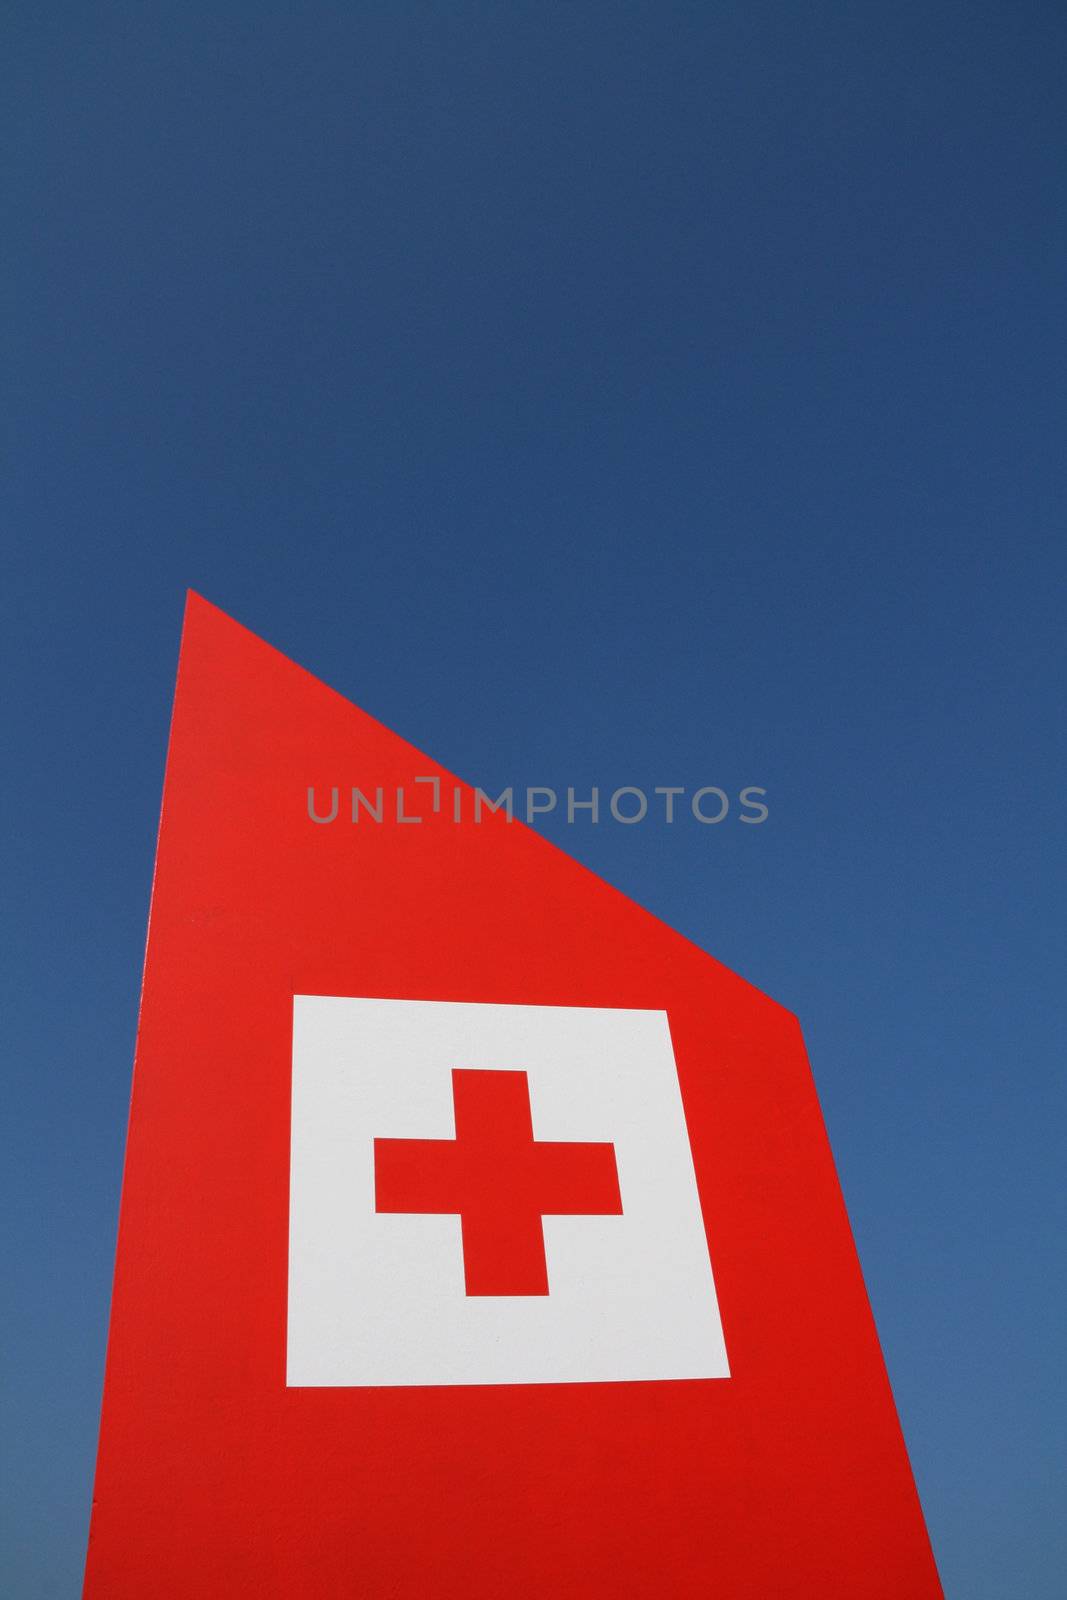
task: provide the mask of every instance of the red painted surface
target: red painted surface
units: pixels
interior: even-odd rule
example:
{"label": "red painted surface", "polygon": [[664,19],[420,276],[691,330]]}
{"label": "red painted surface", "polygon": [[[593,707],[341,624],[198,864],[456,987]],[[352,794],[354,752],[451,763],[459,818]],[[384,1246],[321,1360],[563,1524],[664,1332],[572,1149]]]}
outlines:
{"label": "red painted surface", "polygon": [[[405,784],[410,811],[414,777],[444,770],[203,601],[189,600],[165,786],[133,1089],[86,1592],[90,1600],[207,1600],[236,1598],[530,1600],[536,1596],[923,1599],[941,1594],[796,1018],[529,830],[496,815],[456,826],[443,814],[417,826],[346,821],[318,827],[306,815],[307,786]],[[286,1389],[285,1371],[291,1009],[293,993],[657,1008],[668,1012],[732,1371],[729,1380],[442,1388]]]}
{"label": "red painted surface", "polygon": [[455,1069],[453,1075],[456,1140],[375,1139],[376,1211],[392,1213],[456,1213],[460,1216],[467,1295],[546,1295],[549,1291],[542,1222],[543,1215],[621,1214],[622,1209],[613,1145],[534,1140],[527,1076],[524,1072]]}

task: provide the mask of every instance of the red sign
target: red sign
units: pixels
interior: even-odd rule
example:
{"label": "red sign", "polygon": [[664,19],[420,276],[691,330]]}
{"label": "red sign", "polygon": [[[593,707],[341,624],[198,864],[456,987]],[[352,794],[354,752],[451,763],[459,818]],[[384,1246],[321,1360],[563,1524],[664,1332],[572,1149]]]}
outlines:
{"label": "red sign", "polygon": [[85,1596],[92,1600],[354,1600],[526,1600],[565,1597],[923,1600],[941,1594],[796,1018],[516,820],[474,801],[472,790],[195,595],[187,612],[165,785],[138,1039]]}

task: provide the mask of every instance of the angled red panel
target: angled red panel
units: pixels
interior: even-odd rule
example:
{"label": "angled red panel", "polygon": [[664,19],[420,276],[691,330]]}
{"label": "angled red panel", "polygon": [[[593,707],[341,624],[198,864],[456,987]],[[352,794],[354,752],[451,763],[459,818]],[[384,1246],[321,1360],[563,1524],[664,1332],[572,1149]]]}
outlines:
{"label": "angled red panel", "polygon": [[[433,762],[195,595],[186,618],[165,786],[137,1048],[85,1596],[92,1600],[407,1597],[835,1597],[923,1600],[941,1593],[796,1018],[521,824],[496,814],[454,825],[413,778],[438,774],[449,804],[455,781]],[[342,1328],[328,1359],[356,1363],[357,1381],[291,1383],[290,1194],[295,1165],[294,996],[449,1004],[448,1017],[546,1017],[545,1073],[559,1015],[665,1017],[711,1277],[683,1309],[699,1320],[715,1295],[730,1375],[645,1379],[674,1338],[675,1315],[648,1327],[633,1381],[583,1381],[614,1336],[607,1320],[571,1374],[564,1348],[558,1381],[471,1381],[478,1351],[445,1382],[363,1380]],[[531,1318],[550,1316],[571,1255],[623,1240],[634,1188],[618,1134],[619,1203],[610,1130],[578,1129],[572,1150],[529,1124],[523,1060],[452,1059],[460,1111],[451,1148],[481,1152],[456,1178],[429,1175],[413,1145],[382,1147],[382,1203],[375,1207],[373,1138],[359,1155],[370,1175],[336,1225],[376,1227],[386,1250],[459,1250],[449,1217],[395,1214],[447,1204],[462,1214],[481,1288],[453,1275],[434,1293],[483,1296],[459,1308],[464,1315]],[[676,1241],[665,1227],[660,1265],[633,1258],[627,1292],[647,1308]],[[405,1337],[433,1363],[437,1317],[418,1315],[418,1261]],[[350,823],[346,784],[386,791],[383,821]],[[425,1140],[417,1096],[374,1139]],[[500,1227],[486,1194],[511,1162],[518,1177]],[[305,807],[311,784],[321,804],[341,784],[338,820],[316,825]],[[514,1077],[489,1087],[510,1106],[497,1112],[473,1074],[496,1065]],[[370,1279],[351,1288],[371,1334],[380,1311]],[[394,1011],[374,1004],[352,1014],[363,1031],[386,1026]],[[397,823],[391,797],[399,786],[423,824]],[[401,1009],[433,1038],[440,1009]],[[323,1155],[343,1185],[345,1150]],[[333,999],[307,1025],[333,1028]]]}

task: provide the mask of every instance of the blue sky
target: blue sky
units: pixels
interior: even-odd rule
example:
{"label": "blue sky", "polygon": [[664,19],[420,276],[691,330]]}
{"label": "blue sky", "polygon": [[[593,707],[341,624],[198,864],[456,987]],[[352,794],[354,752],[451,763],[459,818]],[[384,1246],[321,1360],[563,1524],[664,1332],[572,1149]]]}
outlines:
{"label": "blue sky", "polygon": [[190,584],[467,779],[487,785],[765,785],[772,814],[763,827],[545,825],[561,844],[801,1015],[935,1550],[950,1598],[1051,1600],[1064,1592],[1062,1315],[1062,887],[1054,844],[1062,813],[1063,375],[1065,15],[1057,5],[849,4],[170,5],[18,7],[6,20],[8,349],[2,399],[10,456],[3,515],[5,1071],[4,1465],[0,1589],[23,1600],[78,1594],[90,1495],[140,965],[181,608]]}

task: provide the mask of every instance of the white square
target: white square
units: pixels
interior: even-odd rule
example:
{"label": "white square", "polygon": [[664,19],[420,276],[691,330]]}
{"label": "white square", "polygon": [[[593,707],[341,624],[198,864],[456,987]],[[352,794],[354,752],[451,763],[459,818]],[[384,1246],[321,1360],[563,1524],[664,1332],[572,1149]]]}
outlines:
{"label": "white square", "polygon": [[[664,1011],[391,1000],[299,995],[294,997],[287,1380],[289,1387],[516,1384],[726,1378],[729,1370],[667,1019]],[[459,1214],[386,1214],[375,1211],[375,1138],[455,1140],[452,1069],[526,1072],[535,1140],[609,1142],[614,1146],[622,1215],[545,1215],[543,1226],[549,1293],[537,1295],[467,1295]]]}

